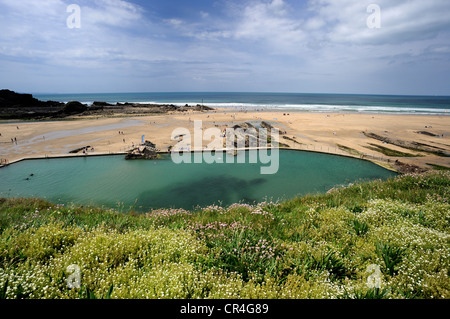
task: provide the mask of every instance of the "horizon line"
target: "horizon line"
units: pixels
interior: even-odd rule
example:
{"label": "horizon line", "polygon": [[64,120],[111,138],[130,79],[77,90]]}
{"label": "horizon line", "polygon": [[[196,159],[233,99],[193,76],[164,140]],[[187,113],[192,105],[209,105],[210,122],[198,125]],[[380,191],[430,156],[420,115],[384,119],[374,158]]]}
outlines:
{"label": "horizon line", "polygon": [[86,95],[91,94],[95,95],[100,94],[190,94],[188,93],[197,94],[213,94],[217,93],[222,94],[288,94],[311,95],[349,95],[372,96],[399,96],[422,97],[446,97],[450,98],[450,94],[448,95],[436,94],[408,94],[378,93],[340,93],[330,92],[326,93],[322,92],[300,92],[278,91],[209,91],[147,91],[113,92],[66,92],[62,93],[50,92],[24,92],[14,91],[20,93],[36,95]]}

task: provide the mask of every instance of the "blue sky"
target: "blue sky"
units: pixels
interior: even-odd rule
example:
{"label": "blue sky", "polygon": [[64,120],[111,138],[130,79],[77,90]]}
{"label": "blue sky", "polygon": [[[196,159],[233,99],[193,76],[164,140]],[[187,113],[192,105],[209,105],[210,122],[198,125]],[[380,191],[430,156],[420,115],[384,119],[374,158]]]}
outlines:
{"label": "blue sky", "polygon": [[[188,1],[172,0],[0,0],[0,87],[22,92],[44,93],[143,92],[216,91],[331,93],[405,94],[450,95],[450,1],[446,0],[259,0],[194,0]],[[67,18],[72,14],[65,11],[71,3],[81,7],[81,28],[67,28]],[[381,27],[373,29],[366,25],[371,13],[366,10],[371,3],[380,7]]]}

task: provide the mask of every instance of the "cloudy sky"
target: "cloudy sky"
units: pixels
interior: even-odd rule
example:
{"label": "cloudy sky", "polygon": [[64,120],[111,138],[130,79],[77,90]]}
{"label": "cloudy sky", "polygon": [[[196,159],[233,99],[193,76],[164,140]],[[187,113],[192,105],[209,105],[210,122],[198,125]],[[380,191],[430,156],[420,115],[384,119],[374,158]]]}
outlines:
{"label": "cloudy sky", "polygon": [[[450,95],[450,0],[202,0],[0,0],[0,87],[22,92],[40,93],[143,92],[171,92],[194,91],[335,93],[406,94]],[[376,11],[368,10],[370,4],[376,4],[380,11],[380,28],[368,28],[377,22]],[[72,3],[80,7],[80,19],[76,20],[76,11],[67,10]]]}

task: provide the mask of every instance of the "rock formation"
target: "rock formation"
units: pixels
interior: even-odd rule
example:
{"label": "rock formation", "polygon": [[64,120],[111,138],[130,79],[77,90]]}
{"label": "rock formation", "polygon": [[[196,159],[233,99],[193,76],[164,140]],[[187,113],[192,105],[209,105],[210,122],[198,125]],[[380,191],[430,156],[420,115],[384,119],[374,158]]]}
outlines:
{"label": "rock formation", "polygon": [[126,160],[131,160],[138,159],[151,160],[158,159],[159,155],[158,154],[159,150],[157,149],[155,144],[149,141],[145,141],[145,143],[139,147],[137,147],[128,152],[126,156],[125,157]]}

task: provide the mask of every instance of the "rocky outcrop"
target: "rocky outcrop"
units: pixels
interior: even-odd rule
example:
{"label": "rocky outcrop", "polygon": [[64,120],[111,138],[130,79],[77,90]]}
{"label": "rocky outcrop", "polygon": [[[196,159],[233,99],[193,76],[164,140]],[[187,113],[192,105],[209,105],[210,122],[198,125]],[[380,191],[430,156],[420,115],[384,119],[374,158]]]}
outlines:
{"label": "rocky outcrop", "polygon": [[142,149],[137,148],[129,152],[125,157],[126,160],[134,160],[138,159],[149,160],[159,159],[159,156],[155,149],[147,148],[149,147],[144,147],[144,149],[140,150]]}
{"label": "rocky outcrop", "polygon": [[90,148],[92,147],[90,146],[86,146],[81,148],[80,148],[70,151],[69,154],[76,154],[84,150],[85,151],[86,151]]}
{"label": "rocky outcrop", "polygon": [[157,104],[127,103],[121,103],[111,104],[106,102],[96,101],[90,106],[76,101],[65,103],[50,101],[41,101],[35,98],[30,94],[22,94],[7,90],[0,90],[0,119],[37,119],[60,118],[71,116],[112,116],[118,114],[134,115],[157,114],[163,114],[171,112],[182,112],[195,111],[202,112],[214,109],[203,105],[190,106],[188,105],[181,107],[171,104]]}
{"label": "rocky outcrop", "polygon": [[18,93],[8,90],[2,89],[4,90],[0,90],[0,109],[10,108],[14,109],[15,108],[24,108],[22,107],[29,108],[60,108],[64,106],[64,104],[59,102],[51,101],[44,102],[39,100],[35,98],[30,94],[24,94]]}
{"label": "rocky outcrop", "polygon": [[134,148],[133,150],[129,151],[125,157],[126,160],[142,159],[147,160],[151,160],[158,159],[159,155],[158,154],[159,150],[157,149],[155,144],[149,141],[144,141],[146,142],[139,147]]}
{"label": "rocky outcrop", "polygon": [[440,136],[433,133],[426,131],[418,131],[415,133],[425,135],[433,137],[438,137]]}
{"label": "rocky outcrop", "polygon": [[397,172],[398,172],[402,174],[413,173],[422,173],[426,171],[426,169],[424,169],[415,165],[404,163],[397,160],[396,159],[394,166]]}
{"label": "rocky outcrop", "polygon": [[65,105],[63,103],[52,101],[41,101],[35,98],[30,94],[24,94],[18,93],[8,90],[0,90],[0,118],[9,119],[20,119],[37,118],[54,115],[63,110]]}
{"label": "rocky outcrop", "polygon": [[[260,127],[248,122],[244,122],[233,126],[234,131],[236,138],[234,142],[234,146],[236,147],[240,146],[238,142],[244,140],[244,148],[255,147],[259,147],[265,145],[269,147],[272,145],[271,137],[271,131],[274,127],[269,124],[265,122],[261,122]],[[283,143],[283,146],[289,147],[289,146]],[[279,146],[281,145],[278,140]],[[243,130],[237,130],[241,128]],[[266,130],[261,130],[261,128]]]}
{"label": "rocky outcrop", "polygon": [[450,157],[450,153],[443,149],[442,148],[426,144],[413,141],[405,141],[397,139],[381,136],[374,133],[368,132],[362,132],[366,137],[378,140],[385,143],[401,147],[412,150],[425,152],[433,154],[438,156],[445,157]]}
{"label": "rocky outcrop", "polygon": [[69,114],[77,114],[85,112],[88,108],[87,105],[81,103],[77,101],[71,101],[66,104],[63,110],[64,113]]}

